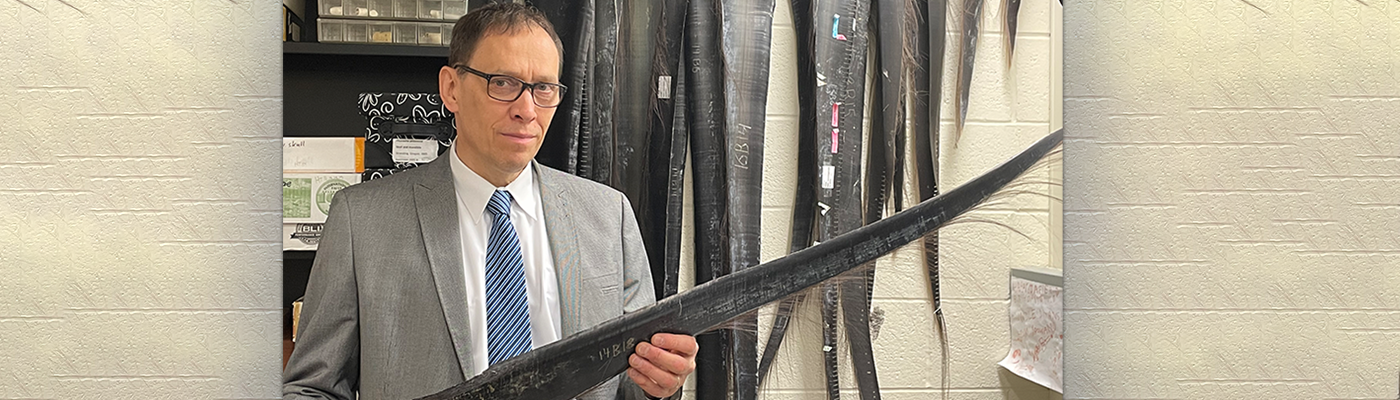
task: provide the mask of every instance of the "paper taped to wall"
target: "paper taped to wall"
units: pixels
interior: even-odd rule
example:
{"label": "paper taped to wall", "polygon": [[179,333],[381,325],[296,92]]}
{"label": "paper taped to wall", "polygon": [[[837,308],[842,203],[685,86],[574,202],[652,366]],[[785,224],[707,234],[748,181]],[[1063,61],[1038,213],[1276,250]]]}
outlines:
{"label": "paper taped to wall", "polygon": [[1039,269],[1013,269],[1010,281],[1009,319],[1010,347],[1008,355],[997,364],[1017,375],[1062,394],[1063,291],[1062,278],[1058,271]]}

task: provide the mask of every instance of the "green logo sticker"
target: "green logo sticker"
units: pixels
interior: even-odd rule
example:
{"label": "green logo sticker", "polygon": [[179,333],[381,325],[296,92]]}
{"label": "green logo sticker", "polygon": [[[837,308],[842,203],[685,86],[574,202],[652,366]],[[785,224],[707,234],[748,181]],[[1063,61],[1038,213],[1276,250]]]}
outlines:
{"label": "green logo sticker", "polygon": [[308,178],[284,178],[283,187],[283,206],[284,218],[309,218],[311,213],[311,192],[312,180]]}
{"label": "green logo sticker", "polygon": [[316,204],[321,213],[328,215],[331,202],[335,193],[344,188],[349,186],[349,183],[340,179],[329,179],[321,183],[316,192]]}

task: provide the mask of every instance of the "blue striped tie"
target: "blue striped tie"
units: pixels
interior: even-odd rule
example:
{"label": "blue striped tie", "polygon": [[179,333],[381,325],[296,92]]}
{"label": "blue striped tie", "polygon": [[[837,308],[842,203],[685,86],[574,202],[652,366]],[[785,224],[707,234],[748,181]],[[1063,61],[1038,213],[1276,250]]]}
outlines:
{"label": "blue striped tie", "polygon": [[495,364],[530,350],[532,346],[525,277],[520,244],[509,214],[512,196],[506,191],[495,191],[487,206],[487,210],[492,214],[493,219],[487,247],[485,275],[488,351],[489,365]]}

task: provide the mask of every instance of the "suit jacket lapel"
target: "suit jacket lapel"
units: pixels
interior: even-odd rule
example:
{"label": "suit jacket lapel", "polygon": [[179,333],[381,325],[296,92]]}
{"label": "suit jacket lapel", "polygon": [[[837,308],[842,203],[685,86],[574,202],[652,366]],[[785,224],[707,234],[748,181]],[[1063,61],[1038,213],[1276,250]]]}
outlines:
{"label": "suit jacket lapel", "polygon": [[584,327],[581,312],[586,295],[579,292],[584,279],[580,265],[576,224],[570,210],[569,201],[569,191],[562,180],[565,173],[531,164],[535,166],[536,175],[540,188],[545,224],[555,268],[558,285],[561,317],[561,330],[564,337],[568,337]]}
{"label": "suit jacket lapel", "polygon": [[445,156],[419,168],[425,175],[414,188],[414,198],[423,238],[435,284],[464,380],[469,378],[466,372],[471,370],[470,339],[470,330],[468,325],[463,262],[462,258],[460,225],[454,187],[449,163],[450,157]]}

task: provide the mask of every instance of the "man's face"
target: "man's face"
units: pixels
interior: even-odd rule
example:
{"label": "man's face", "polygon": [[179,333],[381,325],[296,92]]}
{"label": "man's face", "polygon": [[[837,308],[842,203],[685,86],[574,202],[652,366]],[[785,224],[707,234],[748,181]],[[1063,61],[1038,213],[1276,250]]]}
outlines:
{"label": "man's face", "polygon": [[[502,185],[516,177],[537,153],[556,108],[539,108],[534,102],[534,94],[528,89],[511,103],[490,98],[487,93],[487,80],[479,76],[445,66],[440,72],[440,90],[445,106],[455,113],[457,129],[457,154],[467,166],[494,184]],[[560,56],[551,37],[540,28],[532,25],[530,29],[504,34],[492,34],[481,39],[465,65],[487,74],[509,75],[528,83],[559,83]]]}

